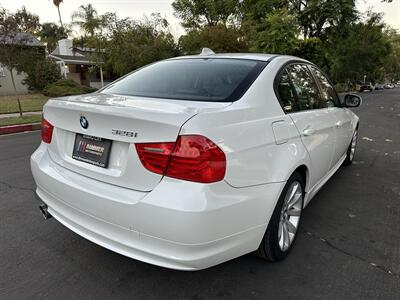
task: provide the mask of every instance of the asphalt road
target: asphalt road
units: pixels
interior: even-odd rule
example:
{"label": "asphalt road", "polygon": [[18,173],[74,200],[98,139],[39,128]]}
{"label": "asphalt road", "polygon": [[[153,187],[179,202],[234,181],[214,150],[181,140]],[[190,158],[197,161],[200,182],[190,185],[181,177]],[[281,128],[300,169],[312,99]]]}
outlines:
{"label": "asphalt road", "polygon": [[361,119],[359,144],[354,164],[348,168],[341,168],[312,201],[305,211],[302,227],[296,245],[287,260],[279,263],[267,263],[250,254],[206,270],[194,272],[181,272],[161,268],[130,259],[107,250],[88,241],[64,227],[53,219],[45,221],[38,210],[39,201],[34,196],[34,183],[30,173],[29,156],[39,144],[39,132],[0,137],[0,299],[104,298],[157,299],[336,299],[400,299],[400,89],[379,91],[363,93],[364,105],[356,110]]}

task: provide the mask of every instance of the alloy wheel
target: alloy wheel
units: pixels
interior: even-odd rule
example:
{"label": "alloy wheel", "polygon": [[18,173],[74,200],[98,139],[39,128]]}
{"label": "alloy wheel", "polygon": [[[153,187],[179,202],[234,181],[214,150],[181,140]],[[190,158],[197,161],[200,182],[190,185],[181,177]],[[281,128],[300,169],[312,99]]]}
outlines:
{"label": "alloy wheel", "polygon": [[352,141],[351,142],[350,153],[349,157],[351,162],[353,160],[356,148],[358,132],[358,130],[355,130],[354,134],[353,135]]}
{"label": "alloy wheel", "polygon": [[281,212],[279,225],[278,230],[278,236],[279,246],[282,251],[288,250],[293,242],[296,235],[299,224],[302,211],[303,199],[303,189],[301,183],[298,181],[294,181],[290,186],[286,194],[282,208]]}

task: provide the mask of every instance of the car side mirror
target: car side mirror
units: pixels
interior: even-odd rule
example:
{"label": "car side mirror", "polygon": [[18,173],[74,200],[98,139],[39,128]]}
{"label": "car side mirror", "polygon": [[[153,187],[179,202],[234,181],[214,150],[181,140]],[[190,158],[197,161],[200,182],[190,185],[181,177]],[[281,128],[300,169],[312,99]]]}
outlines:
{"label": "car side mirror", "polygon": [[362,102],[362,98],[359,96],[355,94],[346,94],[344,97],[344,101],[342,106],[345,107],[356,107],[360,106]]}

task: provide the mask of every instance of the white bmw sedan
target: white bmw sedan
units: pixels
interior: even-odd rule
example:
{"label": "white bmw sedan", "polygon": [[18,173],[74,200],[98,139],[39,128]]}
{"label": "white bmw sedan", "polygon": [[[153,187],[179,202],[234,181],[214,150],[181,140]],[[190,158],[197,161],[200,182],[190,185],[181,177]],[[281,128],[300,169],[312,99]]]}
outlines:
{"label": "white bmw sedan", "polygon": [[348,107],[360,106],[360,96],[348,94],[341,101],[327,77],[312,63],[295,57],[259,54],[208,54],[174,58],[155,63],[133,72],[93,94],[50,99],[44,107],[41,144],[31,157],[31,169],[37,185],[36,193],[43,203],[40,208],[45,217],[53,217],[70,229],[89,240],[111,250],[135,259],[169,268],[184,270],[203,269],[251,252],[271,261],[283,260],[292,249],[299,231],[303,209],[340,166],[351,164],[354,157],[359,119]]}

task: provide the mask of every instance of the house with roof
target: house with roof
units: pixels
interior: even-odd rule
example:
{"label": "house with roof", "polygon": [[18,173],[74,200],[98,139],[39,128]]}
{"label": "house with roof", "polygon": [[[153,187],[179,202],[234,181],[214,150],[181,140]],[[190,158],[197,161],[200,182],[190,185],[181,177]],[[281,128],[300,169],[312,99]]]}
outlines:
{"label": "house with roof", "polygon": [[93,59],[95,51],[96,50],[91,48],[77,47],[73,47],[73,41],[68,39],[63,39],[58,42],[58,46],[48,57],[52,59],[60,66],[60,71],[62,76],[75,81],[80,84],[96,88],[100,88],[113,80],[107,74],[105,79],[103,71],[103,61]]}
{"label": "house with roof", "polygon": [[[28,92],[28,86],[23,82],[27,78],[27,74],[23,72],[18,73],[15,67],[12,71],[16,89],[16,92],[14,88],[10,71],[5,67],[0,64],[0,95],[23,94]],[[19,51],[29,50],[27,49],[34,47],[45,56],[45,45],[36,38],[29,33],[19,32],[14,33],[0,36],[0,47],[18,47]]]}

